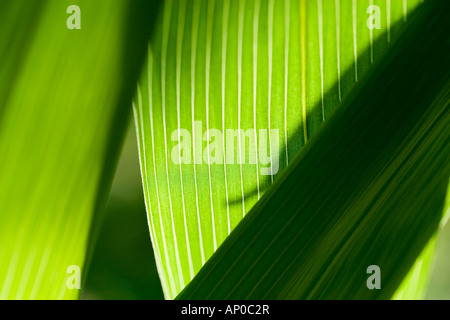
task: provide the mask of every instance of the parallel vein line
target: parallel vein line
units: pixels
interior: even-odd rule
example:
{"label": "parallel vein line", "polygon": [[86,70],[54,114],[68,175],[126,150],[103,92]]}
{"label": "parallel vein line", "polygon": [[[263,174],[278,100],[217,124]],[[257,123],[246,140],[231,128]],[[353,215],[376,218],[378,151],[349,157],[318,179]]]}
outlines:
{"label": "parallel vein line", "polygon": [[172,0],[168,0],[164,2],[167,4],[164,9],[161,55],[161,85],[162,107],[163,129],[165,153],[166,176],[169,201],[169,205],[171,218],[172,230],[174,241],[175,257],[178,271],[178,275],[180,288],[184,288],[185,284],[181,265],[174,219],[170,187],[170,183],[168,165],[167,131],[166,128],[166,75],[167,61],[168,41],[172,7]]}
{"label": "parallel vein line", "polygon": [[255,5],[253,20],[253,107],[254,129],[255,146],[256,162],[256,175],[257,187],[258,201],[260,198],[259,165],[258,143],[257,134],[257,123],[256,119],[257,101],[257,78],[258,44],[259,18],[261,2],[260,0],[256,0]]}
{"label": "parallel vein line", "polygon": [[198,0],[193,6],[192,34],[191,43],[191,102],[192,124],[192,137],[193,149],[192,147],[194,163],[193,161],[194,176],[194,180],[196,201],[197,217],[199,234],[199,239],[201,258],[202,265],[206,264],[205,263],[205,258],[204,247],[201,228],[201,218],[199,210],[198,197],[197,175],[196,172],[196,156],[195,149],[196,151],[195,140],[195,96],[196,56],[197,43],[199,24],[200,7]]}
{"label": "parallel vein line", "polygon": [[[226,69],[227,47],[227,40],[228,21],[230,6],[229,0],[225,0],[223,4],[223,10],[222,33],[222,72],[221,70],[222,81],[222,132],[225,133],[225,100],[226,78]],[[223,134],[222,137],[223,156],[225,185],[225,190],[227,209],[227,226],[228,234],[232,233],[231,232],[231,226],[229,206],[229,200],[227,182],[226,158],[225,145],[225,134]]]}
{"label": "parallel vein line", "polygon": [[343,101],[342,100],[341,85],[341,76],[340,55],[340,0],[335,0],[336,20],[336,29],[337,57],[337,62],[338,82],[339,102]]}
{"label": "parallel vein line", "polygon": [[[374,46],[373,33],[373,29],[371,28],[369,29],[370,45],[370,52],[371,64],[373,64],[374,60]],[[374,5],[373,4],[373,0],[370,0],[369,3],[370,6]]]}
{"label": "parallel vein line", "polygon": [[162,262],[160,249],[153,220],[153,214],[151,205],[147,167],[147,158],[146,145],[144,131],[142,96],[139,82],[137,86],[138,102],[138,109],[133,103],[133,108],[135,119],[135,123],[138,147],[139,157],[142,161],[141,168],[141,175],[144,187],[144,190],[146,197],[145,205],[148,213],[147,216],[147,222],[149,226],[153,249],[155,253],[155,258],[157,262],[157,269],[160,276],[165,297],[169,296],[167,291],[168,287],[166,281],[169,275],[165,275],[162,266]]}
{"label": "parallel vein line", "polygon": [[302,96],[302,113],[304,141],[306,145],[308,140],[307,125],[307,111],[306,88],[306,58],[307,60],[306,49],[306,0],[300,0],[300,34],[301,40],[300,38],[301,48],[301,70],[302,78],[301,76]]}
{"label": "parallel vein line", "polygon": [[[269,143],[269,153],[271,158],[272,158],[271,133],[271,101],[272,81],[273,45],[273,27],[274,5],[274,0],[269,0],[268,21],[268,60],[269,58],[268,65],[268,121]],[[273,165],[271,162],[271,183],[273,183]]]}
{"label": "parallel vein line", "polygon": [[242,159],[241,128],[241,124],[242,84],[242,58],[243,36],[243,29],[245,6],[245,1],[240,1],[239,4],[238,32],[238,152],[239,156],[240,176],[241,193],[242,201],[242,212],[245,217],[245,202],[243,180]]}
{"label": "parallel vein line", "polygon": [[214,251],[217,250],[217,239],[215,229],[214,209],[212,193],[211,174],[210,156],[209,147],[209,99],[210,75],[211,53],[212,31],[213,25],[214,9],[214,5],[215,1],[210,0],[208,3],[207,24],[206,55],[205,80],[205,84],[206,114],[206,129],[207,143],[208,173],[208,177],[210,196],[211,215],[212,223],[212,229],[213,239]]}
{"label": "parallel vein line", "polygon": [[318,3],[318,17],[319,39],[320,61],[321,83],[321,95],[322,115],[322,119],[323,123],[325,121],[324,100],[324,59],[323,54],[324,56],[323,47],[323,15],[322,4],[322,0],[318,0],[317,5]]}
{"label": "parallel vein line", "polygon": [[405,23],[407,20],[407,12],[408,14],[407,5],[407,0],[403,0],[403,19]]}
{"label": "parallel vein line", "polygon": [[386,12],[387,16],[387,37],[388,43],[390,43],[391,35],[391,2],[390,0],[386,0],[386,4],[387,8]]}
{"label": "parallel vein line", "polygon": [[354,56],[355,76],[355,81],[358,82],[358,60],[357,35],[357,4],[356,0],[352,0],[352,12],[353,32],[353,36]]}
{"label": "parallel vein line", "polygon": [[191,280],[194,276],[194,271],[188,231],[187,225],[187,221],[185,203],[183,181],[183,176],[181,158],[181,118],[181,112],[180,108],[181,100],[181,69],[182,53],[183,43],[184,25],[186,6],[186,1],[180,1],[180,6],[178,10],[178,20],[177,41],[176,54],[177,54],[176,69],[177,112],[178,138],[179,163],[180,179],[181,195],[183,211],[184,229],[185,233],[186,245],[188,259],[188,263],[190,278]]}
{"label": "parallel vein line", "polygon": [[165,257],[166,261],[166,265],[168,270],[169,279],[171,291],[171,295],[174,296],[176,292],[176,288],[175,283],[173,272],[171,266],[164,228],[162,221],[162,216],[157,174],[155,156],[155,146],[154,131],[153,114],[152,91],[152,84],[153,62],[153,58],[151,48],[149,44],[149,57],[148,84],[149,106],[149,115],[151,136],[152,152],[153,171],[155,182],[155,188],[158,206],[159,219],[164,252]]}
{"label": "parallel vein line", "polygon": [[289,55],[289,51],[290,19],[290,0],[285,0],[285,69],[284,98],[285,105],[284,108],[284,113],[285,135],[285,147],[286,165],[289,165],[288,148],[287,115],[288,105],[287,107],[288,80],[288,75]]}

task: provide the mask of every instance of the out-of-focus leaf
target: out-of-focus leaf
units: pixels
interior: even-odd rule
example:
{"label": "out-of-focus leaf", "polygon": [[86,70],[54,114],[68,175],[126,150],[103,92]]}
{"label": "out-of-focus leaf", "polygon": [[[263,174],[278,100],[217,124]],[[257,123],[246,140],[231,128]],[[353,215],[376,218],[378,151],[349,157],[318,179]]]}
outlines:
{"label": "out-of-focus leaf", "polygon": [[407,300],[416,299],[414,300],[424,299],[428,285],[431,269],[434,261],[436,248],[436,236],[434,236],[417,259],[415,263],[392,298],[396,300]]}
{"label": "out-of-focus leaf", "polygon": [[[79,290],[67,287],[68,282],[76,286],[76,270],[68,267],[78,266],[84,279],[86,256],[97,232],[91,228],[92,220],[96,224],[105,201],[131,108],[130,102],[135,90],[135,85],[147,47],[149,27],[153,13],[149,2],[132,0],[98,1],[80,0],[73,1],[61,0],[0,0],[0,230],[0,299],[66,299],[79,297]],[[77,5],[81,12],[81,29],[68,29],[67,20],[73,13],[66,13],[70,5]]]}

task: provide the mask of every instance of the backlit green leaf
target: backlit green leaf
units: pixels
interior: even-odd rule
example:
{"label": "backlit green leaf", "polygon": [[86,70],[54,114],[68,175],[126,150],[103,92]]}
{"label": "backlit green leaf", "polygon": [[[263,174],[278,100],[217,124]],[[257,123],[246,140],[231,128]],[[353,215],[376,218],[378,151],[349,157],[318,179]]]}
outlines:
{"label": "backlit green leaf", "polygon": [[[287,168],[279,179],[241,222],[183,292],[179,295],[179,299],[390,299],[417,258],[438,229],[445,204],[450,173],[450,61],[447,56],[450,49],[450,41],[445,35],[450,26],[447,16],[450,9],[450,2],[429,1],[414,18],[406,32],[391,48],[386,56],[358,83],[324,125]],[[382,280],[379,289],[369,288],[369,267],[374,265],[380,267]]]}
{"label": "backlit green leaf", "polygon": [[[69,299],[78,297],[75,277],[78,267],[84,279],[86,258],[96,236],[96,229],[91,229],[92,224],[96,225],[108,194],[113,172],[131,109],[131,100],[140,66],[145,54],[150,21],[142,20],[152,15],[149,6],[142,1],[79,0],[75,1],[59,0],[40,1],[36,0],[0,0],[0,259],[0,299]],[[81,10],[81,29],[67,29],[68,6],[76,4]],[[68,279],[76,288],[68,287]]]}
{"label": "backlit green leaf", "polygon": [[[149,45],[148,62],[139,83],[135,104],[135,115],[144,188],[151,234],[163,287],[167,298],[173,298],[183,289],[241,220],[322,124],[337,106],[398,36],[402,26],[419,4],[420,0],[347,0],[223,1],[165,1],[156,23],[156,28]],[[380,29],[368,29],[369,5],[377,5],[380,9]],[[270,154],[274,155],[272,171],[275,175],[263,175],[263,171],[270,171],[270,164],[265,157]],[[235,136],[227,135],[227,130],[232,130]],[[275,140],[267,139],[273,133]]]}

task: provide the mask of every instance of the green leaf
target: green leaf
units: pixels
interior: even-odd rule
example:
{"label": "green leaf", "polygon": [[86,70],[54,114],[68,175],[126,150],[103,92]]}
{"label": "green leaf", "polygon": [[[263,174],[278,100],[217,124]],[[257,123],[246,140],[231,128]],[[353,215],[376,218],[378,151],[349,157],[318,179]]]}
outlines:
{"label": "green leaf", "polygon": [[[433,237],[417,259],[414,265],[397,290],[392,299],[399,299],[408,300],[415,299],[417,300],[424,299],[427,292],[431,270],[435,263],[435,255],[437,243],[437,234],[433,236]],[[441,230],[444,229],[450,216],[450,183],[448,183],[447,194],[444,206],[443,217],[440,223],[438,234],[442,234]]]}
{"label": "green leaf", "polygon": [[[281,172],[330,115],[336,107],[397,37],[404,21],[408,20],[421,1],[379,0],[221,1],[180,1],[164,1],[164,7],[158,15],[155,31],[151,40],[148,61],[140,81],[135,102],[135,115],[145,196],[150,230],[159,272],[166,298],[173,298],[184,288],[241,220],[254,206],[271,184],[279,178]],[[370,30],[367,26],[368,15],[367,8],[372,4],[379,6],[381,29]],[[278,160],[279,168],[273,168],[274,175],[262,175],[262,170],[271,170],[264,157],[271,152]],[[278,139],[269,140],[268,136],[278,131]],[[238,137],[227,136],[227,130],[233,130]],[[202,128],[196,132],[196,121],[201,121]],[[210,154],[207,141],[216,147]],[[256,156],[257,161],[252,165],[250,159]],[[233,154],[234,161],[226,160]],[[181,161],[185,157],[191,162]],[[219,129],[214,132],[206,129]]]}
{"label": "green leaf", "polygon": [[434,261],[434,259],[436,248],[436,236],[434,236],[429,242],[420,255],[417,259],[414,265],[409,272],[395,293],[392,299],[399,300],[409,300],[413,299],[417,300],[424,299],[430,275],[430,270]]}
{"label": "green leaf", "polygon": [[[428,1],[411,23],[409,28],[381,61],[352,91],[320,130],[293,161],[279,179],[236,228],[178,298],[184,299],[390,299],[417,257],[438,229],[442,216],[450,174],[450,116],[450,62],[447,57],[450,42],[446,35],[450,22],[447,18],[450,2]],[[381,271],[381,290],[369,290],[365,283],[369,276],[366,271],[369,265],[378,265]]]}
{"label": "green leaf", "polygon": [[[131,109],[130,103],[148,42],[149,21],[142,20],[151,14],[149,4],[142,1],[34,0],[0,0],[0,59],[2,66],[0,70],[0,274],[0,299],[77,299],[80,290],[68,288],[66,279],[75,284],[68,276],[75,276],[75,270],[67,267],[79,266],[83,280],[88,253],[96,236],[96,227],[109,190],[113,172]],[[68,29],[66,22],[70,15],[66,13],[69,6],[75,4],[81,9],[81,29]]]}

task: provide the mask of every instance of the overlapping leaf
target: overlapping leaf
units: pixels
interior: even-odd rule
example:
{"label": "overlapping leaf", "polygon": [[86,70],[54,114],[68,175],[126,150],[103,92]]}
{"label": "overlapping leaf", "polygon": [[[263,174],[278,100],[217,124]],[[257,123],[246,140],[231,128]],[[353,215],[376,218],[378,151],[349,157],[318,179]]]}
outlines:
{"label": "overlapping leaf", "polygon": [[[150,229],[159,271],[166,297],[171,299],[181,291],[229,234],[316,131],[399,33],[401,26],[421,1],[386,0],[214,1],[181,1],[166,1],[156,23],[156,30],[150,42],[148,62],[140,81],[135,102],[136,123],[141,154],[141,165]],[[376,4],[380,9],[380,30],[367,28],[368,7]],[[260,174],[270,166],[264,158],[268,153],[276,156],[272,163],[273,176]],[[276,140],[267,139],[272,133],[279,133]],[[227,136],[227,130],[233,130],[234,136]],[[256,155],[256,164],[249,160]]]}
{"label": "overlapping leaf", "polygon": [[[442,211],[445,205],[450,174],[450,108],[450,63],[446,55],[450,48],[450,41],[445,34],[450,25],[447,15],[450,2],[428,1],[414,19],[409,28],[368,76],[362,79],[319,131],[293,161],[279,179],[241,222],[178,298],[187,299],[390,299],[423,248],[429,254],[427,244],[442,222]],[[377,290],[371,290],[370,266],[379,266]],[[412,285],[403,292],[422,287]]]}

